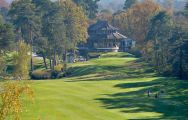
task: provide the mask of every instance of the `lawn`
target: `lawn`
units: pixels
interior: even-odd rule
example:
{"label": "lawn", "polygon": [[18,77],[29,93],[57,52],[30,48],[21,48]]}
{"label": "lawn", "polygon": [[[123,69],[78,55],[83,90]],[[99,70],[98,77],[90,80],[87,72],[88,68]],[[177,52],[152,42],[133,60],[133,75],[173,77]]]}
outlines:
{"label": "lawn", "polygon": [[[188,81],[181,81],[174,78],[170,78],[160,77],[155,74],[152,68],[145,63],[140,61],[140,60],[130,56],[125,56],[121,54],[104,55],[99,59],[93,59],[87,62],[74,63],[69,65],[72,74],[70,77],[58,80],[53,80],[33,81],[32,86],[35,92],[35,102],[32,104],[25,100],[24,110],[22,116],[23,120],[97,120],[156,120],[160,119],[167,120],[184,120],[188,119]],[[146,90],[151,90],[153,96],[147,97]],[[154,97],[156,93],[161,91],[165,92],[157,98]]]}

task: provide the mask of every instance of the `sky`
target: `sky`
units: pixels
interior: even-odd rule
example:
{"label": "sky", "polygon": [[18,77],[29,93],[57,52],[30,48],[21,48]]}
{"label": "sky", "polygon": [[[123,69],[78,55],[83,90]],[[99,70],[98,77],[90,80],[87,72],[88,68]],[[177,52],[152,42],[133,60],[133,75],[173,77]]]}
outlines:
{"label": "sky", "polygon": [[[103,3],[108,3],[113,1],[113,2],[117,2],[118,1],[118,2],[121,2],[126,0],[101,0],[101,2],[103,2]],[[10,3],[11,1],[13,1],[13,0],[5,0]],[[179,0],[179,1],[183,1],[183,0]],[[184,1],[185,1],[185,0]]]}

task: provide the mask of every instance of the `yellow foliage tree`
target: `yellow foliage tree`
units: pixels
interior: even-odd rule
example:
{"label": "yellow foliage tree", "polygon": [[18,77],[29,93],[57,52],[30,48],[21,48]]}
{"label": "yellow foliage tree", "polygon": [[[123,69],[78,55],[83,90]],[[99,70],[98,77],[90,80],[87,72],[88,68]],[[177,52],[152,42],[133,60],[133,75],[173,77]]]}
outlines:
{"label": "yellow foliage tree", "polygon": [[2,88],[3,91],[2,91],[0,95],[1,95],[1,100],[2,100],[1,104],[0,108],[1,106],[0,113],[0,120],[4,120],[8,117],[10,117],[14,120],[20,120],[20,114],[22,111],[22,100],[20,99],[22,94],[28,94],[32,100],[33,96],[33,92],[29,85],[24,83],[25,84],[18,82],[7,82],[7,84],[6,82]]}
{"label": "yellow foliage tree", "polygon": [[29,64],[31,56],[32,55],[27,54],[31,51],[30,50],[31,47],[22,41],[20,41],[18,45],[18,51],[15,55],[14,53],[14,62],[15,66],[14,69],[14,73],[13,73],[15,78],[18,79],[27,79],[29,74]]}
{"label": "yellow foliage tree", "polygon": [[88,38],[87,30],[88,24],[87,17],[84,13],[84,10],[80,7],[75,4],[75,3],[70,0],[60,0],[60,7],[61,5],[63,15],[61,16],[64,16],[64,23],[65,27],[64,31],[65,31],[63,43],[64,54],[63,55],[64,67],[63,67],[66,71],[66,62],[67,50],[73,50],[75,52],[77,44],[82,42],[86,42],[87,36]]}
{"label": "yellow foliage tree", "polygon": [[18,47],[18,51],[14,56],[15,69],[14,70],[14,75],[17,80],[15,81],[9,81],[4,84],[1,87],[0,95],[1,99],[0,106],[0,120],[4,120],[8,118],[10,118],[13,120],[20,120],[20,114],[22,111],[22,102],[21,95],[26,94],[30,96],[30,98],[33,98],[33,91],[30,87],[27,81],[19,81],[23,79],[25,80],[28,78],[29,72],[29,67],[30,55],[28,55],[28,53],[30,49],[30,47],[22,41],[20,41]]}

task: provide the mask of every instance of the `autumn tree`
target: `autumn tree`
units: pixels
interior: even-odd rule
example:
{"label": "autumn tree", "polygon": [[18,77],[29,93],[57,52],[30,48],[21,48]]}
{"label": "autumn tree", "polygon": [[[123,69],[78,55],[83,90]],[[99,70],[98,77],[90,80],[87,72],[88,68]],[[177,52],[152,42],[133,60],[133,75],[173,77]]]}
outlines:
{"label": "autumn tree", "polygon": [[114,16],[113,24],[119,28],[121,29],[119,30],[130,38],[135,39],[137,43],[137,47],[141,50],[144,50],[145,46],[146,45],[145,40],[148,30],[150,19],[153,15],[154,15],[160,10],[160,6],[151,0],[144,0],[143,2],[139,2],[129,9],[125,11],[120,12]]}
{"label": "autumn tree", "polygon": [[0,108],[0,120],[4,120],[8,119],[15,120],[20,120],[21,116],[20,115],[22,111],[23,113],[23,107],[22,95],[28,95],[31,101],[32,99],[33,101],[33,92],[29,85],[25,83],[17,82],[19,81],[13,82],[9,82],[11,81],[4,83],[3,87],[2,85],[1,88],[0,95],[1,99]]}
{"label": "autumn tree", "polygon": [[14,73],[13,73],[15,78],[18,79],[28,79],[29,75],[29,67],[30,55],[28,54],[30,50],[30,46],[22,41],[21,40],[18,44],[18,50],[14,55]]}
{"label": "autumn tree", "polygon": [[3,78],[5,73],[6,67],[6,62],[4,58],[2,57],[0,57],[0,79],[2,77]]}
{"label": "autumn tree", "polygon": [[1,99],[0,106],[0,120],[4,120],[8,118],[14,120],[20,120],[20,115],[22,111],[23,106],[22,95],[24,94],[29,95],[31,100],[33,99],[33,91],[30,87],[28,82],[26,81],[19,81],[28,79],[29,73],[29,67],[30,55],[28,55],[28,53],[30,50],[30,46],[26,44],[22,41],[20,41],[19,44],[17,53],[14,56],[14,76],[16,81],[6,81],[1,87],[0,95]]}
{"label": "autumn tree", "polygon": [[87,18],[83,11],[83,9],[75,4],[69,0],[65,1],[61,1],[61,7],[62,7],[65,14],[64,15],[65,34],[65,35],[63,47],[64,51],[63,58],[65,70],[66,68],[67,50],[71,50],[75,53],[76,48],[78,43],[82,42],[86,42],[87,36],[87,29],[88,25],[87,22]]}

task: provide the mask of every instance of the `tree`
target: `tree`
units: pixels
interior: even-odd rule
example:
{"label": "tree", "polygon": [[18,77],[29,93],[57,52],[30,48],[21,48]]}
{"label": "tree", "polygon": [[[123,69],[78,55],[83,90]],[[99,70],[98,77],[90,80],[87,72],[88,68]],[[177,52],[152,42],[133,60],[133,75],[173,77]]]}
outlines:
{"label": "tree", "polygon": [[185,6],[185,9],[188,10],[188,1]]}
{"label": "tree", "polygon": [[0,77],[3,77],[5,73],[6,66],[6,62],[3,57],[0,57]]}
{"label": "tree", "polygon": [[124,4],[124,8],[122,8],[126,10],[130,8],[138,2],[138,0],[126,0]]}
{"label": "tree", "polygon": [[[34,37],[38,35],[38,32],[40,32],[40,19],[36,14],[35,10],[35,6],[32,2],[31,0],[15,0],[17,1],[13,1],[12,5],[11,3],[11,8],[9,12],[9,16],[10,15],[17,32],[18,33],[20,34],[20,38],[18,39],[22,39],[26,41],[25,42],[29,44],[33,47],[33,41]],[[31,56],[31,72],[33,69],[33,61]],[[30,52],[31,54],[32,57],[32,53],[33,49],[32,48]]]}
{"label": "tree", "polygon": [[187,79],[188,77],[188,63],[187,65],[188,57],[188,48],[187,50],[188,44],[188,25],[188,21],[185,17],[181,15],[182,16],[175,16],[174,21],[174,27],[172,33],[171,42],[170,40],[171,45],[170,50],[170,59],[172,70],[173,75],[177,76],[181,79]]}
{"label": "tree", "polygon": [[10,50],[12,45],[14,41],[15,36],[14,34],[12,25],[5,23],[5,21],[4,21],[2,16],[0,14],[0,75],[4,76],[4,75],[6,72],[6,68],[7,68],[5,59],[4,58],[5,53],[9,50]]}
{"label": "tree", "polygon": [[87,19],[84,13],[82,8],[77,6],[76,4],[69,0],[65,1],[61,1],[57,4],[58,3],[55,4],[52,11],[49,11],[47,15],[46,14],[45,29],[45,34],[48,38],[49,47],[52,54],[51,58],[53,59],[53,63],[52,68],[57,65],[57,57],[62,59],[64,62],[64,69],[66,69],[67,53],[70,52],[75,51],[76,49],[76,47],[79,42],[86,41],[87,35]]}
{"label": "tree", "polygon": [[[41,22],[41,32],[38,33],[40,33],[38,37],[35,37],[34,41],[36,42],[34,44],[37,49],[37,54],[38,54],[43,57],[43,62],[46,69],[48,69],[47,62],[46,63],[47,59],[46,60],[47,56],[50,60],[50,57],[49,57],[51,53],[50,52],[49,45],[49,41],[48,37],[49,33],[46,32],[49,27],[47,26],[49,25],[47,21],[45,20],[47,19],[49,15],[48,13],[50,13],[56,9],[57,9],[53,2],[52,2],[49,0],[32,0],[32,3],[35,4],[36,8],[36,12],[38,17],[39,15]],[[51,64],[51,59],[50,62]],[[50,66],[51,68],[51,65]]]}
{"label": "tree", "polygon": [[29,67],[30,55],[28,55],[29,49],[30,46],[26,44],[22,41],[20,41],[19,44],[18,48],[18,52],[14,55],[14,65],[15,63],[14,70],[14,77],[15,77],[17,81],[11,81],[9,82],[7,81],[2,85],[0,93],[1,100],[0,105],[0,120],[4,120],[8,118],[16,120],[20,120],[20,115],[22,111],[22,107],[23,102],[21,96],[24,94],[29,95],[31,100],[33,99],[33,90],[32,90],[27,82],[28,81],[24,81],[20,82],[20,80],[25,80],[28,78],[29,72]]}
{"label": "tree", "polygon": [[149,25],[150,21],[150,18],[154,15],[160,10],[160,6],[154,2],[150,0],[144,0],[143,2],[139,2],[129,9],[125,11],[120,12],[114,15],[113,24],[115,26],[119,28],[120,28],[120,32],[124,33],[126,36],[132,39],[136,40],[137,46],[140,50],[144,51],[146,44],[145,39],[147,35]]}
{"label": "tree", "polygon": [[30,50],[30,46],[22,41],[19,41],[18,46],[18,50],[16,54],[14,54],[14,73],[13,73],[16,78],[21,80],[22,79],[28,79],[29,75],[29,67],[30,55],[28,54]]}
{"label": "tree", "polygon": [[106,21],[112,22],[113,16],[112,12],[110,10],[106,9],[102,10],[101,10],[97,17],[97,19],[104,20],[108,20]]}
{"label": "tree", "polygon": [[96,17],[96,13],[98,13],[98,4],[97,3],[101,0],[73,0],[73,3],[74,1],[77,5],[82,7],[89,18],[92,19]]}
{"label": "tree", "polygon": [[4,120],[8,118],[14,120],[20,120],[20,115],[22,112],[22,107],[23,102],[21,98],[21,96],[26,94],[27,95],[30,97],[30,100],[33,100],[33,92],[29,85],[25,83],[24,84],[17,81],[18,82],[8,82],[4,83],[4,84],[1,89],[3,90],[1,91],[0,92],[1,101],[0,106],[0,120]]}
{"label": "tree", "polygon": [[162,11],[160,12],[151,18],[150,23],[151,23],[149,29],[147,36],[147,39],[152,40],[153,46],[153,57],[151,58],[154,65],[159,74],[165,72],[168,65],[168,60],[169,52],[168,54],[169,48],[169,40],[171,36],[172,21],[172,17],[165,11]]}
{"label": "tree", "polygon": [[163,4],[163,5],[165,9],[165,12],[166,10],[169,14],[173,15],[173,13],[174,9],[173,11],[174,5],[173,7],[174,3],[174,0],[165,0]]}
{"label": "tree", "polygon": [[79,7],[75,4],[69,0],[65,1],[63,1],[61,2],[61,6],[65,14],[64,17],[65,32],[64,45],[63,43],[64,55],[63,53],[64,68],[66,69],[67,50],[71,50],[75,51],[76,49],[77,44],[81,42],[85,42],[87,38],[87,29],[88,25],[87,23],[87,19],[83,11],[83,9]]}
{"label": "tree", "polygon": [[12,44],[14,40],[15,35],[14,34],[12,25],[5,23],[2,16],[0,14],[0,51],[4,51],[9,49]]}

